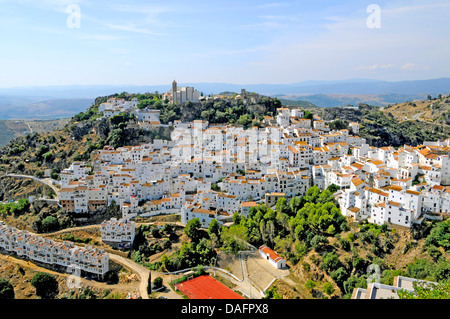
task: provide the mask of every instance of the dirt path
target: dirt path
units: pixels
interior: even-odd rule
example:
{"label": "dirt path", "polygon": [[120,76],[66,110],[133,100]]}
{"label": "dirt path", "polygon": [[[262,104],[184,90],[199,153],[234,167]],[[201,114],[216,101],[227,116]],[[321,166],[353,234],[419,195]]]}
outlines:
{"label": "dirt path", "polygon": [[33,130],[28,122],[24,122],[28,127],[30,131],[29,134],[33,133]]}
{"label": "dirt path", "polygon": [[109,254],[111,260],[112,260],[126,267],[139,275],[141,279],[140,282],[139,286],[139,290],[140,294],[143,299],[149,299],[149,297],[147,291],[148,278],[149,278],[150,271],[146,268],[136,263],[129,259],[113,254]]}

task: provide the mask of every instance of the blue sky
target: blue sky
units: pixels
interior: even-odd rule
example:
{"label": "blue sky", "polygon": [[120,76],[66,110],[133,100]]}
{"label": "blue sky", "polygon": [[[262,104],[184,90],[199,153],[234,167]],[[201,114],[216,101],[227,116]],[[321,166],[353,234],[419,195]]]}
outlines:
{"label": "blue sky", "polygon": [[[182,1],[178,0],[161,1],[37,0],[0,0],[0,40],[2,44],[0,52],[0,87],[87,84],[110,84],[151,85],[169,83],[174,79],[180,82],[224,82],[240,84],[275,83],[290,83],[308,80],[341,80],[355,78],[366,78],[394,81],[448,77],[450,73],[450,21],[450,4],[448,0],[393,1],[337,1],[327,0],[305,1],[237,0],[227,1],[203,0]],[[371,3],[380,7],[381,28],[368,28],[367,23],[367,8]],[[66,8],[75,4],[80,10],[80,28],[69,28],[67,22],[69,15]]]}

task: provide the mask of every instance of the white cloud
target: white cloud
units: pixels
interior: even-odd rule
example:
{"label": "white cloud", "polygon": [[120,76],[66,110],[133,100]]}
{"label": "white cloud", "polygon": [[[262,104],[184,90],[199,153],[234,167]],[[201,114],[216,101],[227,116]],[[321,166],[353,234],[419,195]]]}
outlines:
{"label": "white cloud", "polygon": [[401,66],[401,69],[407,71],[427,70],[431,69],[430,68],[430,67],[417,64],[409,62]]}

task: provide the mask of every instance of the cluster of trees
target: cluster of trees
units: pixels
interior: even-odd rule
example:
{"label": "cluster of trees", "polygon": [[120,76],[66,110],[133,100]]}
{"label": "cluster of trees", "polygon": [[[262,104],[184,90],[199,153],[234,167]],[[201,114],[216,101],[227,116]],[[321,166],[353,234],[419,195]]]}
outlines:
{"label": "cluster of trees", "polygon": [[398,294],[400,299],[450,299],[450,283],[440,283],[437,285],[430,285],[415,283],[413,283],[414,287],[414,292],[411,292],[404,290],[399,291]]}
{"label": "cluster of trees", "polygon": [[0,203],[0,214],[11,214],[15,216],[16,217],[21,215],[28,211],[29,207],[30,209],[30,204],[28,199],[20,199],[17,203],[13,202],[7,203],[6,204]]}
{"label": "cluster of trees", "polygon": [[161,261],[154,264],[153,267],[157,267],[166,271],[173,271],[195,267],[198,265],[208,265],[212,263],[214,257],[216,257],[215,247],[217,247],[216,241],[219,235],[220,228],[217,222],[211,224],[207,232],[201,228],[201,221],[196,217],[188,222],[184,230],[190,241],[182,243],[181,248],[169,255],[163,254]]}
{"label": "cluster of trees", "polygon": [[235,252],[244,248],[246,242],[258,247],[264,244],[282,253],[289,259],[295,263],[311,249],[321,249],[327,245],[327,236],[331,236],[347,228],[346,219],[342,216],[332,195],[333,193],[328,189],[321,192],[317,187],[313,185],[302,198],[294,197],[290,202],[283,198],[279,199],[274,210],[262,204],[250,209],[248,218],[235,216],[234,223],[230,228],[222,230],[222,248],[228,251]]}
{"label": "cluster of trees", "polygon": [[[450,277],[450,263],[443,255],[438,247],[445,247],[448,226],[448,222],[437,223],[430,231],[429,226],[423,234],[427,240],[421,250],[428,252],[431,258],[416,259],[401,269],[397,269],[385,262],[384,257],[391,253],[398,238],[395,232],[388,229],[387,225],[378,226],[364,221],[359,226],[359,232],[350,233],[344,238],[339,233],[335,236],[339,240],[322,254],[320,258],[315,259],[318,266],[330,276],[341,290],[344,298],[350,298],[354,288],[367,288],[367,283],[378,278],[382,284],[392,285],[394,276],[403,276],[437,282],[439,283],[438,292],[432,292],[428,289],[419,290],[424,299],[432,295],[444,294]],[[412,247],[416,247],[419,243],[414,240],[407,244],[403,252],[404,254]],[[352,253],[351,257],[343,257],[338,253],[338,248]],[[412,295],[405,292],[402,298],[410,298]],[[364,257],[361,253],[360,248],[356,247],[362,247],[366,252]],[[304,268],[310,267],[304,261]]]}
{"label": "cluster of trees", "polygon": [[[190,240],[182,243],[181,247],[174,249],[170,255],[163,254],[160,261],[149,264],[148,257],[158,252],[171,248],[173,242],[177,242],[181,234],[177,231],[177,227],[166,223],[161,230],[153,226],[149,226],[141,225],[137,230],[133,247],[132,256],[134,260],[148,267],[153,270],[166,271],[174,271],[187,268],[191,268],[200,265],[211,264],[216,254],[215,249],[218,245],[220,234],[220,228],[218,223],[214,220],[207,231],[201,229],[201,222],[197,219],[192,219],[185,227],[184,232]],[[148,240],[150,235],[154,238],[161,240],[151,243]]]}
{"label": "cluster of trees", "polygon": [[76,224],[71,217],[63,213],[57,205],[50,205],[44,202],[35,203],[34,202],[32,208],[31,213],[35,215],[34,220],[32,224],[33,231],[37,233],[45,233],[52,232],[71,227],[72,227]]}
{"label": "cluster of trees", "polygon": [[135,97],[139,100],[138,109],[149,108],[161,110],[160,117],[161,123],[166,124],[175,120],[179,120],[188,122],[197,119],[201,119],[206,120],[212,123],[237,123],[246,126],[260,121],[263,115],[272,115],[276,114],[276,109],[283,106],[281,102],[278,98],[265,97],[261,97],[257,107],[245,104],[242,100],[238,100],[236,104],[232,104],[230,101],[222,99],[203,101],[199,103],[193,103],[189,101],[186,103],[178,105],[162,99],[162,95],[157,92],[153,93],[137,94],[131,94],[124,92],[119,95],[115,94],[107,97],[97,98],[94,105],[89,108],[86,112],[76,115],[73,119],[74,121],[89,120],[94,118],[98,112],[98,106],[108,98],[122,96],[127,100]]}
{"label": "cluster of trees", "polygon": [[202,119],[209,121],[211,123],[235,123],[242,125],[246,128],[251,125],[249,124],[258,126],[262,120],[264,115],[275,115],[277,108],[282,107],[281,101],[276,98],[262,97],[259,102],[259,104],[254,106],[245,104],[239,99],[236,106],[229,101],[220,99],[212,101],[211,100],[202,102],[201,107],[197,115]]}
{"label": "cluster of trees", "polygon": [[347,120],[344,120],[338,119],[328,123],[328,125],[331,130],[336,130],[349,129],[349,124]]}
{"label": "cluster of trees", "polygon": [[431,231],[426,240],[426,245],[430,251],[432,248],[435,252],[437,247],[443,247],[445,251],[450,252],[450,220],[447,220],[440,223],[434,228]]}
{"label": "cluster of trees", "polygon": [[[4,169],[14,172],[21,172],[27,175],[34,175],[38,177],[42,177],[44,173],[42,167],[46,167],[52,170],[53,178],[57,179],[61,170],[66,167],[71,160],[69,151],[71,147],[67,147],[67,135],[59,133],[40,134],[35,132],[23,137],[18,137],[14,139],[6,146],[0,149],[0,163],[9,164],[9,168]],[[15,166],[10,164],[16,163]]]}
{"label": "cluster of trees", "polygon": [[98,106],[100,105],[92,105],[89,109],[84,112],[81,112],[77,114],[72,117],[73,121],[78,122],[89,120],[93,120],[99,117],[98,110]]}
{"label": "cluster of trees", "polygon": [[[149,266],[148,259],[153,254],[161,252],[167,249],[171,248],[173,242],[179,241],[179,234],[175,225],[165,224],[163,228],[160,231],[156,226],[150,225],[141,225],[136,228],[136,232],[135,239],[133,243],[132,256],[133,260],[144,265]],[[157,240],[149,240],[152,238]]]}

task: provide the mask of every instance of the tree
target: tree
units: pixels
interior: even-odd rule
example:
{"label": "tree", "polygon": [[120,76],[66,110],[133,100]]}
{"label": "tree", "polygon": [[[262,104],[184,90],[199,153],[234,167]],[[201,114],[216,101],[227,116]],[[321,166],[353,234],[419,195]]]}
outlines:
{"label": "tree", "polygon": [[334,121],[329,123],[329,128],[332,130],[337,130],[348,129],[348,123],[344,120],[338,119]]}
{"label": "tree", "polygon": [[332,272],[331,273],[330,275],[339,287],[342,287],[343,285],[343,284],[348,277],[347,271],[346,271],[344,267],[341,267],[336,270]]}
{"label": "tree", "polygon": [[327,190],[329,190],[333,195],[338,189],[339,191],[339,187],[337,185],[333,184],[332,184],[328,186]]}
{"label": "tree", "polygon": [[168,270],[169,266],[169,257],[165,254],[164,253],[161,257],[161,262],[163,267],[167,270]]}
{"label": "tree", "polygon": [[333,252],[331,253],[325,253],[323,256],[323,258],[321,268],[328,273],[338,269],[342,264],[337,254]]}
{"label": "tree", "polygon": [[399,299],[450,299],[450,283],[440,283],[436,285],[435,284],[429,285],[423,283],[413,282],[414,292],[407,291],[403,289],[398,292]]}
{"label": "tree", "polygon": [[305,284],[305,287],[310,291],[316,287],[316,283],[315,282],[311,280],[307,280]]}
{"label": "tree", "polygon": [[156,277],[153,282],[153,287],[154,289],[158,289],[162,287],[163,283],[163,281],[162,277]]}
{"label": "tree", "polygon": [[219,236],[220,232],[220,226],[217,220],[215,219],[212,219],[208,228],[208,233],[210,236],[210,238],[212,234],[216,234],[214,235]]}
{"label": "tree", "polygon": [[323,291],[327,294],[331,296],[335,290],[333,286],[330,282],[326,282],[323,287]]}
{"label": "tree", "polygon": [[35,174],[36,177],[41,178],[44,176],[44,172],[42,171],[36,171]]}
{"label": "tree", "polygon": [[240,125],[244,126],[244,128],[247,128],[249,124],[253,123],[252,122],[252,118],[250,114],[244,114],[240,116],[237,122]]}
{"label": "tree", "polygon": [[56,279],[53,275],[41,272],[39,272],[33,277],[31,281],[31,285],[36,288],[36,295],[43,299],[52,299],[56,298],[59,292],[59,288],[58,283]]}
{"label": "tree", "polygon": [[313,118],[313,113],[312,113],[309,111],[305,111],[304,113],[304,117],[305,119],[309,119],[312,120]]}
{"label": "tree", "polygon": [[312,248],[316,251],[320,251],[328,245],[329,243],[328,239],[324,236],[320,235],[315,235],[312,239],[310,243]]}
{"label": "tree", "polygon": [[48,232],[55,231],[59,229],[59,223],[58,219],[53,216],[47,216],[43,221],[42,219],[41,230],[43,232]]}
{"label": "tree", "polygon": [[429,246],[433,245],[437,247],[443,247],[446,251],[450,251],[450,220],[446,220],[446,221],[439,223],[438,226],[433,229],[430,234],[427,238],[426,241],[426,245]]}
{"label": "tree", "polygon": [[48,162],[52,159],[53,155],[51,152],[48,152],[43,155],[44,162]]}
{"label": "tree", "polygon": [[235,212],[232,217],[233,223],[237,225],[240,224],[241,220],[241,216],[240,216],[239,212]]}
{"label": "tree", "polygon": [[201,237],[201,231],[200,229],[202,225],[199,219],[198,218],[194,218],[187,223],[184,230],[185,234],[194,242],[198,242]]}
{"label": "tree", "polygon": [[0,279],[0,300],[10,299],[14,299],[15,297],[14,289],[12,285],[8,280],[1,278]]}
{"label": "tree", "polygon": [[365,277],[361,276],[362,277],[350,276],[343,284],[343,286],[344,290],[347,295],[351,295],[355,287],[356,288],[367,288],[367,281]]}
{"label": "tree", "polygon": [[[296,212],[301,208],[302,202],[298,197],[293,197],[291,201],[290,202],[289,209],[290,207],[290,214],[294,216],[295,216]],[[278,206],[278,201],[277,204]],[[283,207],[282,208],[283,210]]]}
{"label": "tree", "polygon": [[332,225],[330,225],[327,230],[327,233],[331,235],[334,235],[336,232],[336,230],[334,226]]}

